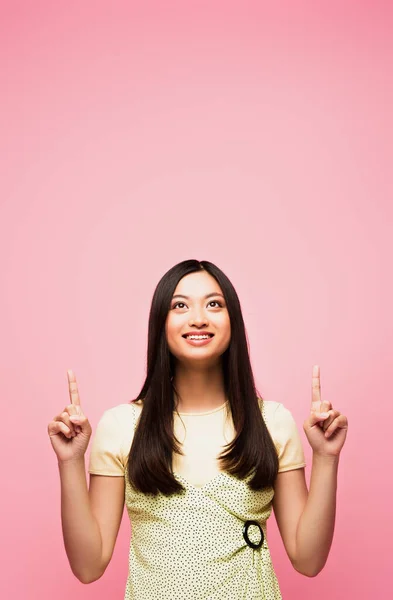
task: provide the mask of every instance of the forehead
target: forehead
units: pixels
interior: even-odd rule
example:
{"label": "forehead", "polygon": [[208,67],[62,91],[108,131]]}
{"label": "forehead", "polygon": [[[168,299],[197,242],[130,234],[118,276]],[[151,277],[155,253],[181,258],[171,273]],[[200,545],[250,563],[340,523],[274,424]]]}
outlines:
{"label": "forehead", "polygon": [[200,271],[184,276],[179,282],[173,294],[180,294],[192,297],[201,297],[211,293],[223,293],[217,281],[210,274],[205,271]]}

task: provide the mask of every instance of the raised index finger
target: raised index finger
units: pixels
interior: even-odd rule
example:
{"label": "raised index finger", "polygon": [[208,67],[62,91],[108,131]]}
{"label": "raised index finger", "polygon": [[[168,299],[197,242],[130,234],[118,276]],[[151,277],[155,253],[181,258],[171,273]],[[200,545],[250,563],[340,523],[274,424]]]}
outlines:
{"label": "raised index finger", "polygon": [[320,369],[318,365],[313,365],[312,382],[312,393],[311,412],[319,412],[321,404],[321,396],[320,373]]}
{"label": "raised index finger", "polygon": [[80,401],[78,389],[76,379],[74,374],[72,370],[68,370],[67,372],[69,387],[69,391],[71,404],[75,405],[76,406],[80,406]]}

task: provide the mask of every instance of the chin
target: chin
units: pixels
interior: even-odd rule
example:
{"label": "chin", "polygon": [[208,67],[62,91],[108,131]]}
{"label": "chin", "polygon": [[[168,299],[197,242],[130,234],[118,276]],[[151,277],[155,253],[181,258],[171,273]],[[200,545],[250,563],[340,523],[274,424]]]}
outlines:
{"label": "chin", "polygon": [[198,355],[194,354],[194,355],[191,354],[179,356],[175,356],[176,360],[180,363],[187,367],[192,367],[211,368],[221,363],[221,355],[214,354],[214,355],[203,354]]}

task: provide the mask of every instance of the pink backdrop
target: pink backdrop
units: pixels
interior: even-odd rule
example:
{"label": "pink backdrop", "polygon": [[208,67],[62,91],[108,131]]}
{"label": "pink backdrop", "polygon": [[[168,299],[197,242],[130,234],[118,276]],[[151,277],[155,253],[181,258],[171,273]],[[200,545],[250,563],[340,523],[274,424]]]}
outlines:
{"label": "pink backdrop", "polygon": [[391,472],[392,268],[392,10],[389,1],[269,2],[190,1],[166,2],[38,1],[1,2],[1,228],[2,404],[1,597],[14,599],[122,599],[125,584],[130,527],[125,516],[111,564],[102,579],[86,587],[75,579],[69,568],[62,542],[57,464],[46,433],[47,424],[68,402],[66,370],[71,367],[77,375],[83,406],[94,427],[104,410],[136,396],[144,377],[148,313],[153,289],[164,272],[181,259],[194,258],[215,261],[231,278],[241,298],[258,388],[267,399],[283,402],[292,412],[302,433],[310,477],[310,451],[301,426],[309,411],[312,364],[321,364],[322,395],[349,418],[350,431],[341,458],[335,539],[327,565],[318,578],[308,579],[295,572],[286,556],[274,519],[270,519],[270,545],[284,600],[387,599],[391,580],[392,486]]}

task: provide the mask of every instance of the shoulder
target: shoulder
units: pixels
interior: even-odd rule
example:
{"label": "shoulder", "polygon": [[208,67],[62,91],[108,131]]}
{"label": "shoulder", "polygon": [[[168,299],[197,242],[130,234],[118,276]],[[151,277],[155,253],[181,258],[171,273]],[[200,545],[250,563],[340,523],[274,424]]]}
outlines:
{"label": "shoulder", "polygon": [[275,438],[279,438],[283,436],[290,435],[297,429],[296,423],[291,411],[283,404],[279,402],[263,400],[261,403],[262,405],[262,412],[265,423],[271,435]]}
{"label": "shoulder", "polygon": [[134,428],[137,417],[140,409],[132,402],[124,403],[106,409],[102,414],[98,422],[96,432],[103,436],[114,436],[118,439],[124,438],[128,439]]}
{"label": "shoulder", "polygon": [[268,400],[263,400],[259,399],[265,421],[268,426],[281,419],[291,414],[290,412],[282,403],[274,401]]}
{"label": "shoulder", "polygon": [[104,411],[102,415],[100,421],[105,420],[112,423],[117,422],[120,424],[127,423],[128,425],[133,418],[136,410],[136,409],[132,402],[128,403],[123,403],[109,408]]}
{"label": "shoulder", "polygon": [[273,416],[276,411],[282,404],[278,402],[259,398],[259,401],[262,406],[266,416],[270,417]]}
{"label": "shoulder", "polygon": [[89,469],[90,473],[107,474],[111,474],[118,473],[119,469],[124,469],[128,459],[128,455],[133,437],[134,429],[134,425],[136,421],[137,408],[131,402],[117,405],[109,408],[104,411],[96,426],[91,447],[90,460],[90,465]]}
{"label": "shoulder", "polygon": [[124,419],[129,420],[137,411],[137,405],[132,401],[128,403],[123,403],[109,408],[105,410],[104,415],[108,415],[113,418],[121,421]]}

